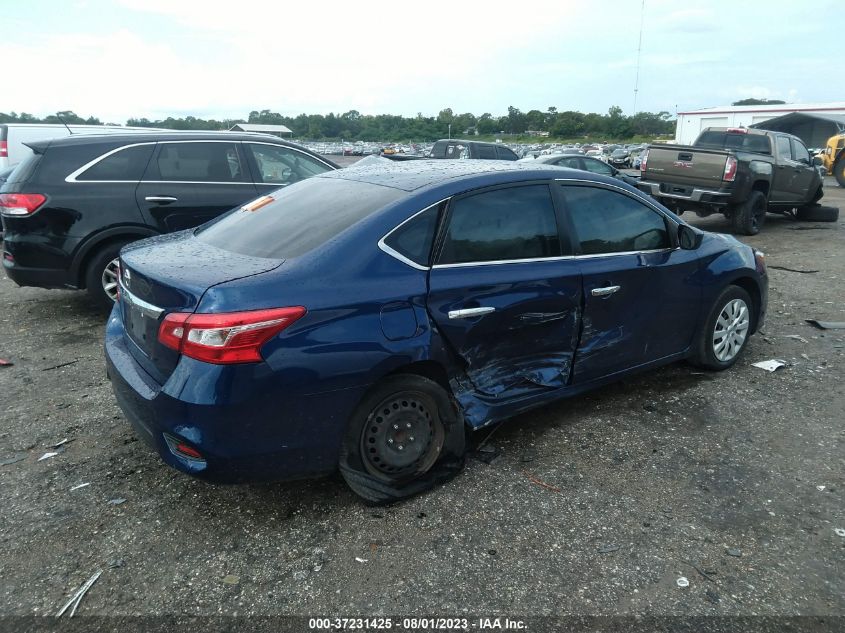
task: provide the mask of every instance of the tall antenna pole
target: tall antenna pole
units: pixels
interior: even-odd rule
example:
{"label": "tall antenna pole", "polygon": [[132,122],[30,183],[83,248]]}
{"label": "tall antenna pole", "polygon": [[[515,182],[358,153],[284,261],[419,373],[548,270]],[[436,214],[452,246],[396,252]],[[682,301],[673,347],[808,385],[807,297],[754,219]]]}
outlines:
{"label": "tall antenna pole", "polygon": [[641,11],[641,22],[640,26],[638,47],[637,54],[636,72],[634,92],[633,114],[637,114],[637,103],[638,89],[640,66],[640,62],[642,46],[642,40],[644,20],[644,12],[645,0],[642,0]]}

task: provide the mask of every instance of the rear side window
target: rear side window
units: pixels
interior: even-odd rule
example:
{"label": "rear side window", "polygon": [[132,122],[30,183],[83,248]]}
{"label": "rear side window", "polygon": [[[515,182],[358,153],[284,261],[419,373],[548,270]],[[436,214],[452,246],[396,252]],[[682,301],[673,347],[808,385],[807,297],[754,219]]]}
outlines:
{"label": "rear side window", "polygon": [[77,176],[76,181],[130,181],[135,182],[140,181],[155,147],[155,143],[125,147],[107,156]]}
{"label": "rear side window", "polygon": [[384,244],[404,257],[421,266],[429,266],[431,250],[437,226],[440,209],[442,205],[434,205],[409,220],[390,233],[384,240]]}
{"label": "rear side window", "polygon": [[235,182],[249,182],[236,143],[201,142],[185,143],[160,143],[158,153],[153,162],[153,169],[149,171],[146,180],[180,181],[185,182],[212,182],[216,183]]}
{"label": "rear side window", "polygon": [[515,260],[552,257],[561,255],[561,245],[553,205],[548,187],[542,184],[493,190],[453,201],[449,215],[449,224],[438,263],[445,264]]}
{"label": "rear side window", "polygon": [[790,140],[788,137],[778,136],[776,139],[778,151],[779,156],[784,159],[791,160],[792,156],[790,145]]}
{"label": "rear side window", "polygon": [[257,170],[256,182],[280,186],[284,186],[330,170],[328,166],[305,154],[279,145],[248,143],[246,146],[254,159]]}
{"label": "rear side window", "polygon": [[274,192],[271,203],[263,205],[243,206],[199,228],[196,233],[200,240],[222,249],[250,256],[279,259],[299,256],[325,243],[356,223],[401,197],[405,192],[392,188],[336,178],[311,178]]}
{"label": "rear side window", "polygon": [[42,158],[42,154],[32,154],[25,158],[19,163],[15,167],[6,179],[6,183],[10,184],[24,182],[30,179]]}
{"label": "rear side window", "polygon": [[662,215],[631,197],[614,191],[593,187],[563,186],[567,209],[580,242],[581,254],[590,255],[652,250],[669,248],[671,244],[665,221]]}
{"label": "rear side window", "polygon": [[478,145],[477,147],[479,159],[496,159],[496,148],[494,147],[483,145]]}
{"label": "rear side window", "polygon": [[499,159],[506,160],[517,160],[517,156],[513,151],[506,147],[496,147]]}
{"label": "rear side window", "polygon": [[585,169],[591,172],[611,176],[614,174],[613,169],[605,163],[599,160],[585,158],[584,161]]}

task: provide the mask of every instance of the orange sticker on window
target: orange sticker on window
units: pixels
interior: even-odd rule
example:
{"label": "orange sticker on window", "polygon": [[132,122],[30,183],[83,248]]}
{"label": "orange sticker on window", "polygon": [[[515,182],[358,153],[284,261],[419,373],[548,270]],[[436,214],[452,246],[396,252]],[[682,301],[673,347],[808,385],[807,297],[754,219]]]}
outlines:
{"label": "orange sticker on window", "polygon": [[253,212],[275,201],[275,199],[271,196],[263,196],[256,199],[241,207],[241,211]]}

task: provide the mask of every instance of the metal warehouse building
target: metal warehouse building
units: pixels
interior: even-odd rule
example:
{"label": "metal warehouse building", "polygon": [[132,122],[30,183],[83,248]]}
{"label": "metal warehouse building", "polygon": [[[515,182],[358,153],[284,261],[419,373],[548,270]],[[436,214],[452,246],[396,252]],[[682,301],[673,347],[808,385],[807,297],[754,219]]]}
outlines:
{"label": "metal warehouse building", "polygon": [[[677,120],[675,142],[681,144],[691,144],[703,129],[710,127],[765,127],[764,122],[793,113],[801,113],[820,118],[845,119],[845,102],[834,103],[792,104],[738,106],[724,106],[677,113]],[[817,139],[805,139],[810,146],[818,147]],[[804,137],[800,133],[793,131],[791,133]]]}

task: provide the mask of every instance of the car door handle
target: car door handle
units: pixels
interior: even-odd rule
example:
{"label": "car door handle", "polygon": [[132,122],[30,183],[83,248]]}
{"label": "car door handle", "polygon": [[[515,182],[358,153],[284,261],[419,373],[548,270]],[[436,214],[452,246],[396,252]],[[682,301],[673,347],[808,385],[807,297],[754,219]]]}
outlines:
{"label": "car door handle", "polygon": [[463,319],[486,315],[495,311],[495,307],[478,307],[476,308],[470,308],[448,311],[448,319]]}
{"label": "car door handle", "polygon": [[163,204],[167,204],[173,202],[178,201],[178,198],[170,196],[147,196],[144,201],[153,202],[157,202]]}
{"label": "car door handle", "polygon": [[622,286],[616,285],[614,286],[609,286],[600,288],[596,288],[592,289],[591,294],[596,297],[604,297],[609,296],[621,289]]}

